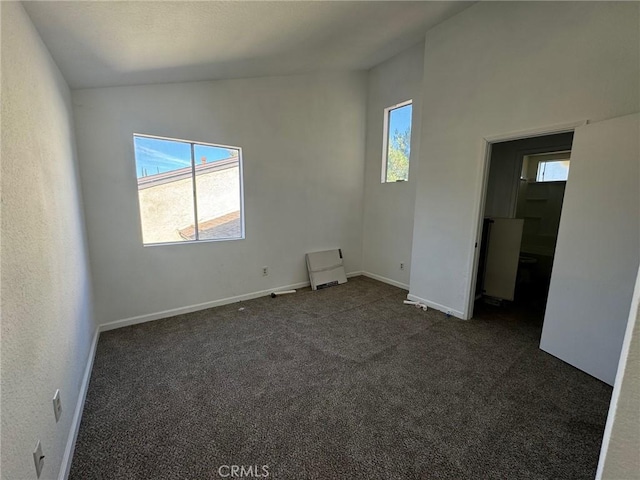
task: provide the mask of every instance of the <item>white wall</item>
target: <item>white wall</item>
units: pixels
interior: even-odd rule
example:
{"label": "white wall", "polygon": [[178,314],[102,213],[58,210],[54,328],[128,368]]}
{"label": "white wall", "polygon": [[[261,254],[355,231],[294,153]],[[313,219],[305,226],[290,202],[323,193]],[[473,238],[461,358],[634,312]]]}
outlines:
{"label": "white wall", "polygon": [[603,440],[601,455],[596,478],[613,479],[640,479],[640,325],[640,269],[638,269],[632,303],[629,314],[625,337],[617,372],[616,379]]}
{"label": "white wall", "polygon": [[[389,280],[408,289],[410,269],[416,178],[419,156],[420,137],[421,95],[423,67],[424,44],[422,42],[369,71],[367,107],[366,158],[363,222],[363,270],[369,274]],[[384,108],[394,105],[409,99],[413,99],[412,133],[409,181],[400,183],[381,183]],[[400,271],[400,263],[405,263],[405,269]]]}
{"label": "white wall", "polygon": [[[19,2],[1,2],[2,79],[1,172],[2,201],[1,256],[2,364],[1,387],[2,446],[1,459],[2,479],[30,479],[36,477],[32,454],[37,440],[41,439],[45,461],[41,479],[52,479],[58,476],[95,329],[91,309],[90,284],[78,187],[69,89]],[[60,389],[63,413],[59,423],[55,422],[51,400],[56,389]]]}
{"label": "white wall", "polygon": [[497,135],[587,119],[595,121],[639,111],[638,87],[640,44],[638,19],[640,4],[634,2],[480,2],[427,32],[425,46],[422,129],[415,209],[411,275],[411,294],[463,318],[467,313],[482,187],[483,137]]}
{"label": "white wall", "polygon": [[566,188],[553,268],[542,333],[540,348],[610,384],[614,382],[632,298],[634,281],[640,260],[640,115],[634,114],[595,123],[577,128],[575,132],[569,178]]}
{"label": "white wall", "polygon": [[[81,90],[73,92],[81,175],[95,293],[96,317],[101,324],[267,290],[308,280],[304,259],[305,252],[342,247],[347,273],[362,270],[362,211],[366,93],[366,73],[326,74]],[[238,241],[142,247],[132,137],[135,132],[243,147],[246,239]],[[269,266],[269,276],[262,277],[262,266]]]}

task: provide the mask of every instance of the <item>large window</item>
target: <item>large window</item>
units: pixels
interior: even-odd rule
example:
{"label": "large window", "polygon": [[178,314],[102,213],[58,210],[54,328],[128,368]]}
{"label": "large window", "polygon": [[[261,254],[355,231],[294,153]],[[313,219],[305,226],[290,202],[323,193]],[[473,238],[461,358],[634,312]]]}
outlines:
{"label": "large window", "polygon": [[391,182],[407,181],[409,174],[409,167],[411,135],[412,101],[411,100],[389,107],[384,110],[383,150],[382,173],[382,183]]}
{"label": "large window", "polygon": [[242,148],[134,134],[134,147],[143,242],[146,245],[154,244],[239,239],[244,237],[242,186]]}

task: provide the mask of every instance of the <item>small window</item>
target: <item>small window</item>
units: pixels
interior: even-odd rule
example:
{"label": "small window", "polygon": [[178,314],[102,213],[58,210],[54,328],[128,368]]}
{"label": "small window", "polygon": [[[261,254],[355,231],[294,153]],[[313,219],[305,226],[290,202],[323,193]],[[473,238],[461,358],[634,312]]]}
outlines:
{"label": "small window", "polygon": [[389,107],[384,110],[384,116],[382,178],[382,183],[393,182],[407,181],[409,174],[410,149],[411,137],[412,107],[412,101],[410,100],[399,104]]}
{"label": "small window", "polygon": [[243,202],[242,197],[242,152],[240,147],[227,146],[134,134],[134,145],[142,235],[144,245],[201,241],[231,240],[244,238]]}
{"label": "small window", "polygon": [[541,161],[538,163],[536,177],[536,182],[565,181],[568,179],[569,166],[570,162],[567,158],[567,160],[559,160]]}
{"label": "small window", "polygon": [[563,181],[568,181],[568,172],[569,174],[571,150],[539,154],[527,155],[523,156],[521,179],[529,183],[537,183]]}

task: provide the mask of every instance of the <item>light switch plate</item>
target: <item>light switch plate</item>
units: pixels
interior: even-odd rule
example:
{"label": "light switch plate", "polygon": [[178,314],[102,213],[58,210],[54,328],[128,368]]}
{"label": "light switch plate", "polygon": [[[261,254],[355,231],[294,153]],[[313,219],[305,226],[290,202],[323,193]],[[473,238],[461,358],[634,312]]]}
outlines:
{"label": "light switch plate", "polygon": [[55,418],[56,422],[58,422],[62,413],[62,410],[60,396],[60,392],[58,388],[55,393],[53,399],[53,406]]}
{"label": "light switch plate", "polygon": [[37,477],[39,478],[43,467],[45,457],[42,452],[41,442],[38,440],[33,454]]}

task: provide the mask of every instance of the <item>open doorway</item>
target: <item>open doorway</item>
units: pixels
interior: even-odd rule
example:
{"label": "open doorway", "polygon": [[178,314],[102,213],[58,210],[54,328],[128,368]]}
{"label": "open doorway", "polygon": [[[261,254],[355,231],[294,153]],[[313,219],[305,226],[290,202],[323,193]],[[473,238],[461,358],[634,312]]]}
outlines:
{"label": "open doorway", "polygon": [[569,174],[573,132],[568,132],[501,142],[491,144],[484,205],[481,239],[478,252],[478,264],[475,293],[475,308],[486,308],[486,304],[528,312],[526,317],[542,324],[548,294],[565,189]]}

